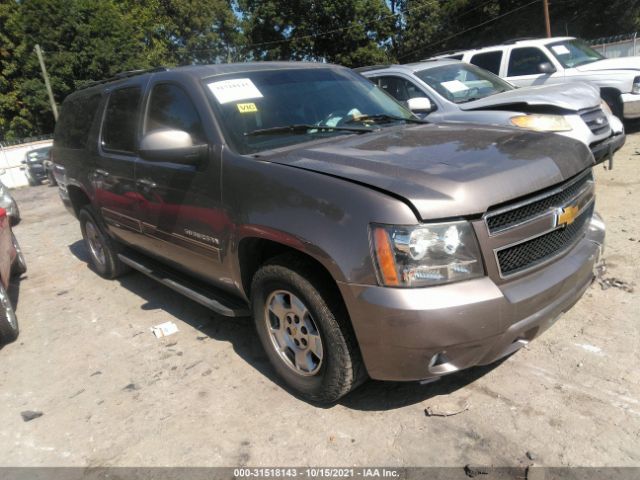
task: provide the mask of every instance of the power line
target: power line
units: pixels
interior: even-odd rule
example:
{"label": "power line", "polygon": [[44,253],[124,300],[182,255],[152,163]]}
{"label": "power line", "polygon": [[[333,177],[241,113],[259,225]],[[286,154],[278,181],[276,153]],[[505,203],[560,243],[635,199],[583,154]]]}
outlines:
{"label": "power line", "polygon": [[525,8],[535,3],[539,3],[539,0],[534,0],[519,7],[517,7],[505,13],[469,28],[463,30],[443,39],[431,43],[408,52],[403,55],[398,57],[399,60],[406,58],[418,52],[423,51],[429,48],[429,47],[443,43],[451,39],[475,29],[479,28],[485,25],[493,22],[502,18]]}

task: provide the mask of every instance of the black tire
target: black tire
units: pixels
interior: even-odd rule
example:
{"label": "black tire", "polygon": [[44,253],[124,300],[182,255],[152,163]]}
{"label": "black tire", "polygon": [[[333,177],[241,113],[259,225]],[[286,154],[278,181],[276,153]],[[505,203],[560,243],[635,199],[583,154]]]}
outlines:
{"label": "black tire", "polygon": [[[367,377],[347,312],[339,293],[329,286],[327,279],[317,273],[319,269],[297,254],[285,254],[274,259],[259,269],[253,279],[251,289],[252,312],[259,338],[273,367],[289,388],[305,399],[321,403],[333,403],[362,383]],[[317,330],[314,335],[320,335],[322,356],[318,362],[315,373],[308,371],[303,375],[298,371],[290,358],[296,354],[290,348],[289,357],[285,357],[285,351],[288,347],[278,349],[267,322],[273,327],[275,314],[268,312],[267,300],[280,292],[289,292],[301,300],[310,316],[313,325]],[[307,332],[299,326],[296,332]],[[286,322],[291,324],[288,312]],[[289,333],[288,340],[295,341]]]}
{"label": "black tire", "polygon": [[5,344],[16,340],[19,333],[19,328],[17,318],[9,297],[4,287],[0,283],[0,344]]}
{"label": "black tire", "polygon": [[97,217],[90,209],[90,207],[85,207],[80,210],[79,217],[82,235],[89,254],[91,264],[99,275],[108,279],[115,279],[128,271],[130,268],[120,261],[117,255],[121,250],[121,246],[107,235]]}
{"label": "black tire", "polygon": [[26,260],[17,240],[14,234],[12,232],[12,240],[14,247],[16,251],[16,256],[11,266],[11,277],[19,276],[27,272],[27,267]]}

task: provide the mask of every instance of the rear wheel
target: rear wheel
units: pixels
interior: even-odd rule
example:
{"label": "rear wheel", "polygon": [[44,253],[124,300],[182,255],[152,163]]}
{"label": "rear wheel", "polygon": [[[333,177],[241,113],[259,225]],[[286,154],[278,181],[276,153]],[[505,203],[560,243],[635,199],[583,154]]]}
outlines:
{"label": "rear wheel", "polygon": [[277,258],[257,271],[252,282],[252,307],[255,324],[261,342],[274,369],[289,387],[308,400],[325,403],[335,402],[367,378],[346,310],[338,294],[328,287],[325,279],[317,275],[317,268],[297,255],[288,254]]}
{"label": "rear wheel", "polygon": [[108,279],[114,279],[128,271],[128,267],[120,261],[117,255],[122,248],[104,232],[96,218],[87,206],[80,210],[79,217],[83,238],[87,249],[89,253],[91,263],[99,275]]}
{"label": "rear wheel", "polygon": [[19,330],[17,318],[11,301],[4,287],[0,283],[0,343],[8,343],[14,341],[18,336]]}

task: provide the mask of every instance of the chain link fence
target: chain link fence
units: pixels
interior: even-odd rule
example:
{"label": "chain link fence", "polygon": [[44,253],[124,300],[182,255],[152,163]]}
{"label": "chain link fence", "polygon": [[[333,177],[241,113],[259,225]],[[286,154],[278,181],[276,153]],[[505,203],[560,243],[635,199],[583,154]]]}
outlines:
{"label": "chain link fence", "polygon": [[608,58],[614,58],[640,55],[640,39],[637,31],[633,33],[601,38],[588,41],[591,47]]}

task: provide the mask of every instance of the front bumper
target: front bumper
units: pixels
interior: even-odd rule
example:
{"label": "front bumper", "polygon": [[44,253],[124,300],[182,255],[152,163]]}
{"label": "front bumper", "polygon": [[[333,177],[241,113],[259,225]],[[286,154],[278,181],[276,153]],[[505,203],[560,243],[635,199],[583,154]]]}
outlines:
{"label": "front bumper", "polygon": [[623,108],[623,115],[624,119],[631,119],[640,118],[640,94],[625,93],[620,96],[622,102]]}
{"label": "front bumper", "polygon": [[519,349],[552,325],[560,315],[576,303],[594,278],[594,269],[600,257],[604,243],[604,224],[595,214],[586,236],[569,251],[543,269],[514,281],[497,286],[489,277],[430,288],[402,289],[365,285],[339,284],[350,315],[368,373],[374,380],[413,381],[437,377],[477,365],[489,364]]}
{"label": "front bumper", "polygon": [[591,146],[591,150],[595,160],[596,164],[601,163],[608,159],[612,158],[613,154],[623,146],[626,140],[626,135],[623,133],[619,133],[611,136],[605,140]]}

